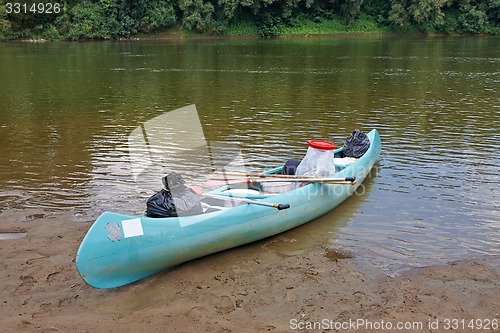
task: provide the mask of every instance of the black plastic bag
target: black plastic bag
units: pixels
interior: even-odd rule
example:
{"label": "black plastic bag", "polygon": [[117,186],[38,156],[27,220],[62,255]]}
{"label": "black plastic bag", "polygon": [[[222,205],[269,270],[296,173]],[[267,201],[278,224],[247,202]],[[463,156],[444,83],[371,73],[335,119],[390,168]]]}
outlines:
{"label": "black plastic bag", "polygon": [[146,215],[149,217],[168,217],[187,216],[199,214],[203,212],[199,196],[190,188],[184,185],[184,181],[178,173],[173,172],[162,179],[165,188],[151,196],[147,201]]}
{"label": "black plastic bag", "polygon": [[360,131],[357,129],[352,132],[352,133],[346,140],[343,151],[345,157],[351,157],[358,158],[364,155],[370,146],[370,142],[368,137],[365,133]]}
{"label": "black plastic bag", "polygon": [[301,161],[299,160],[292,159],[287,161],[286,162],[284,165],[282,174],[283,173],[285,175],[294,175],[296,174],[296,170]]}
{"label": "black plastic bag", "polygon": [[172,217],[177,216],[177,212],[171,192],[163,189],[156,193],[147,200],[146,216],[150,217]]}

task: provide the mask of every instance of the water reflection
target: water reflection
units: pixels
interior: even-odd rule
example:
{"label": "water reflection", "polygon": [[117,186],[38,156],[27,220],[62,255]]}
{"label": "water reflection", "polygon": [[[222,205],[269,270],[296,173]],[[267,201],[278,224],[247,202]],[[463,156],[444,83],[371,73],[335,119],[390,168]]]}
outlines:
{"label": "water reflection", "polygon": [[[366,185],[369,194],[352,199],[325,217],[286,235],[297,240],[282,249],[319,244],[344,248],[367,261],[390,268],[401,263],[418,265],[480,254],[500,252],[499,179],[500,104],[498,96],[500,51],[497,37],[456,38],[231,40],[169,42],[151,41],[84,43],[4,44],[0,50],[0,210],[39,208],[45,213],[56,211],[69,212],[71,220],[92,221],[105,209],[136,215],[144,210],[145,200],[161,186],[161,171],[175,166],[156,165],[137,182],[133,177],[128,155],[127,138],[136,127],[168,111],[191,104],[196,104],[207,143],[222,142],[241,149],[251,170],[257,171],[276,166],[291,158],[300,158],[306,151],[306,140],[313,138],[329,139],[340,145],[354,128],[378,128],[382,136],[383,150],[377,173]],[[191,166],[202,174],[208,163],[204,159]]]}

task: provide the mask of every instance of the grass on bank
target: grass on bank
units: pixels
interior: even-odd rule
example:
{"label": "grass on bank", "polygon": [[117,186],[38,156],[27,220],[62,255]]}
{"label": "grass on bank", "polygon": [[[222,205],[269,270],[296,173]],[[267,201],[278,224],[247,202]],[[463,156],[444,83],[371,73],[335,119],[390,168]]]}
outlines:
{"label": "grass on bank", "polygon": [[[279,23],[274,26],[272,31],[279,35],[321,35],[344,34],[376,34],[391,33],[390,29],[386,27],[382,27],[373,20],[367,17],[362,17],[355,21],[352,25],[346,24],[342,18],[338,17],[334,17],[331,19],[319,18],[314,20],[310,18],[295,19],[291,22],[283,23]],[[258,35],[262,37],[271,37],[262,32],[262,26],[257,26],[256,23],[250,20],[243,20],[236,23],[230,24],[228,28],[223,35]]]}
{"label": "grass on bank", "polygon": [[389,29],[380,27],[376,22],[366,17],[362,17],[357,20],[351,25],[346,24],[344,20],[339,17],[334,17],[331,19],[327,19],[321,18],[316,20],[308,19],[303,19],[290,25],[283,26],[281,34],[297,35],[316,34],[320,35],[337,34],[349,34],[353,33],[360,34],[366,33],[367,34],[378,34],[390,32]]}

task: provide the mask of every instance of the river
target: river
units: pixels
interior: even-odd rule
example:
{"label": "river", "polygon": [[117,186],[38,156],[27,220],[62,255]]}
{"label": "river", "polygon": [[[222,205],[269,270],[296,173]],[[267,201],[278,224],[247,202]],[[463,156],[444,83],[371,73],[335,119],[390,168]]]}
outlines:
{"label": "river", "polygon": [[[133,130],[168,111],[196,104],[199,122],[208,145],[218,142],[240,150],[251,170],[258,171],[279,165],[291,158],[300,158],[306,151],[308,139],[329,139],[340,145],[355,127],[366,131],[376,127],[381,134],[383,150],[375,169],[363,185],[363,193],[353,197],[328,215],[286,234],[297,242],[270,245],[278,254],[289,255],[313,246],[325,246],[348,252],[365,263],[394,271],[400,268],[500,253],[499,143],[500,139],[500,38],[492,36],[469,37],[395,37],[244,39],[106,41],[102,42],[0,43],[0,214],[16,210],[29,212],[19,223],[58,214],[67,214],[69,222],[91,223],[105,209],[134,215],[144,212],[146,199],[160,187],[161,172],[183,167],[170,164],[139,179],[132,172],[128,139]],[[208,156],[190,165],[191,172],[198,178],[211,164]]]}

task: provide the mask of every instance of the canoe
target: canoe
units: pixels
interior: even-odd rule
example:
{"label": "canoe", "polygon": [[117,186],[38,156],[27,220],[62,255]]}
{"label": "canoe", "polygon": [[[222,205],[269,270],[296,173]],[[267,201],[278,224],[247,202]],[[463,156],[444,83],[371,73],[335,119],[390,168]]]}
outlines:
{"label": "canoe", "polygon": [[[368,133],[371,145],[364,155],[350,164],[342,166],[341,170],[335,173],[335,177],[355,177],[357,182],[353,185],[310,183],[283,193],[273,195],[263,194],[243,194],[243,197],[259,202],[273,204],[277,203],[290,204],[290,208],[280,210],[256,204],[248,204],[244,200],[232,208],[217,210],[193,216],[157,218],[124,215],[105,211],[91,226],[81,244],[77,254],[76,265],[78,272],[85,282],[96,288],[113,288],[131,283],[190,260],[269,237],[297,227],[331,211],[353,194],[370,172],[380,153],[381,144],[378,132],[374,129]],[[216,197],[224,195],[230,184],[207,193]],[[264,172],[269,174],[280,172],[283,166]],[[334,150],[335,156],[342,154],[342,148]]]}

